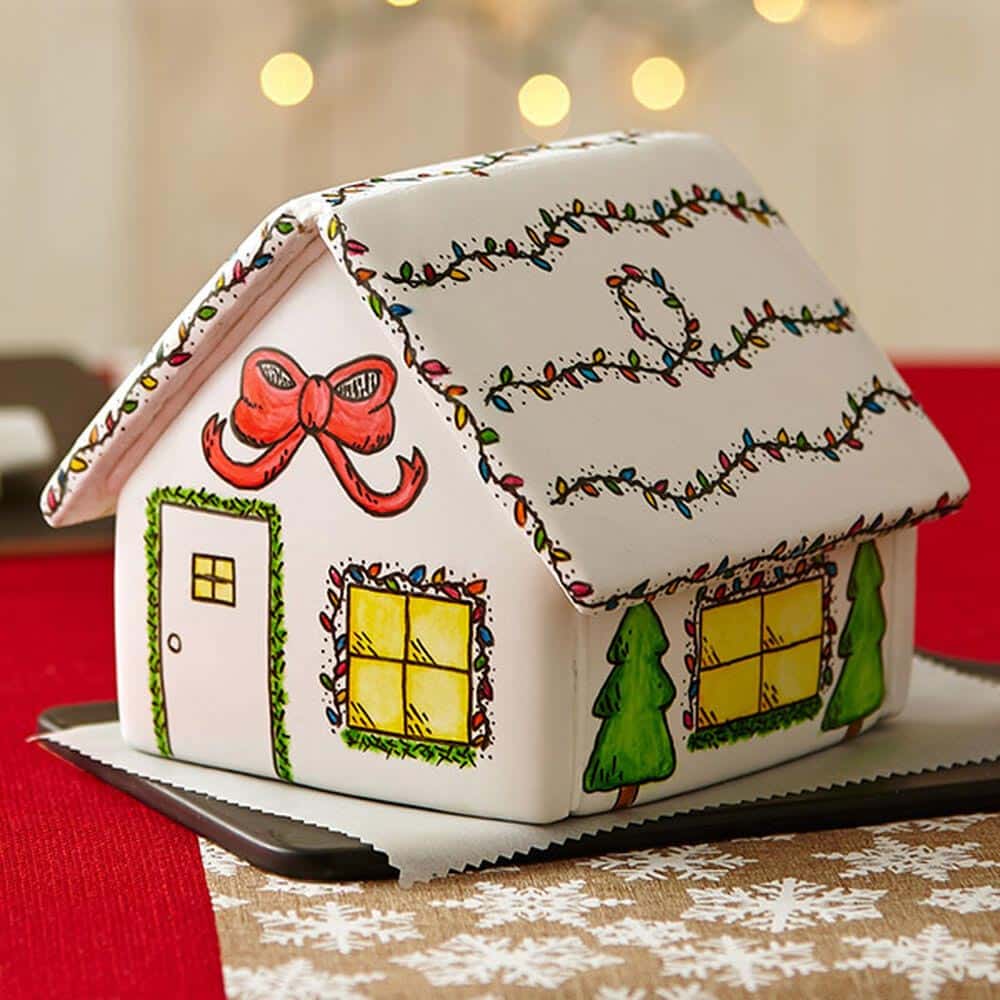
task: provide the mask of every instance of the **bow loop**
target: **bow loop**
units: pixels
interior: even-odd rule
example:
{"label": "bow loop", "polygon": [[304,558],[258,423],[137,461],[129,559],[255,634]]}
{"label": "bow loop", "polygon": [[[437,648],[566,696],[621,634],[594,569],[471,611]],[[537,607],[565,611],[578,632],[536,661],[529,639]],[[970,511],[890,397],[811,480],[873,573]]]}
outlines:
{"label": "bow loop", "polygon": [[241,395],[232,409],[233,433],[248,446],[268,449],[253,462],[236,462],[225,453],[221,440],[226,422],[215,415],[205,423],[202,434],[203,453],[212,469],[230,484],[247,489],[258,489],[274,480],[285,468],[307,435],[315,437],[335,474],[352,500],[368,513],[383,516],[402,512],[413,503],[426,483],[427,469],[422,455],[416,447],[410,460],[397,456],[401,479],[396,489],[386,494],[375,491],[362,479],[344,449],[367,455],[383,450],[391,441],[395,430],[395,415],[390,401],[397,382],[396,370],[387,358],[367,355],[332,370],[327,376],[307,375],[289,355],[271,347],[253,351],[244,361],[241,378]]}

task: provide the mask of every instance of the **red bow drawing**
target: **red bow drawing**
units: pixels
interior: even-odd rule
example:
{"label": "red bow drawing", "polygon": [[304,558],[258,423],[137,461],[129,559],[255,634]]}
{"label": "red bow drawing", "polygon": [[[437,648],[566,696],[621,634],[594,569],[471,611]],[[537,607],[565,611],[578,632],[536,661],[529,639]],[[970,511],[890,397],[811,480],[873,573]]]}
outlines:
{"label": "red bow drawing", "polygon": [[242,368],[241,395],[232,409],[232,428],[237,437],[248,446],[268,449],[253,462],[239,462],[230,458],[223,449],[222,436],[226,421],[215,414],[206,423],[202,432],[203,451],[211,468],[230,484],[243,489],[260,489],[281,474],[308,435],[315,439],[350,498],[365,511],[376,516],[388,516],[407,510],[417,498],[427,480],[426,461],[417,447],[409,461],[397,455],[401,476],[399,486],[388,494],[375,491],[360,477],[346,451],[370,454],[383,450],[394,437],[395,419],[390,400],[396,385],[396,370],[388,359],[376,356],[364,356],[334,369],[327,376],[306,375],[292,357],[274,348],[260,348],[247,355]]}

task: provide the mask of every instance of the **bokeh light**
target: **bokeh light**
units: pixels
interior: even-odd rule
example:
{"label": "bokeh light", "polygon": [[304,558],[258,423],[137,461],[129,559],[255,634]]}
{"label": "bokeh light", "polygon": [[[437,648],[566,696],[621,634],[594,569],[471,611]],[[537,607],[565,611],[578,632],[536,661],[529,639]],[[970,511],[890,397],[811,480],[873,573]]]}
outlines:
{"label": "bokeh light", "polygon": [[786,24],[797,20],[804,12],[806,5],[806,0],[754,0],[754,8],[761,17],[770,22],[777,24]]}
{"label": "bokeh light", "polygon": [[811,19],[816,30],[823,39],[831,43],[841,45],[855,45],[865,40],[874,33],[878,19],[878,14],[871,3],[860,0],[827,0],[816,7]]}
{"label": "bokeh light", "polygon": [[299,104],[307,98],[313,87],[314,79],[312,67],[304,57],[294,52],[282,52],[273,56],[265,63],[260,72],[260,85],[263,95],[278,106],[291,106]]}
{"label": "bokeh light", "polygon": [[632,89],[634,97],[641,105],[652,110],[664,110],[672,107],[678,103],[684,94],[686,84],[684,72],[676,62],[668,57],[659,56],[646,59],[636,68],[632,76]]}
{"label": "bokeh light", "polygon": [[571,98],[569,89],[559,77],[549,74],[539,74],[528,79],[521,87],[518,96],[518,104],[522,116],[533,125],[546,127],[556,125],[566,117],[571,107]]}

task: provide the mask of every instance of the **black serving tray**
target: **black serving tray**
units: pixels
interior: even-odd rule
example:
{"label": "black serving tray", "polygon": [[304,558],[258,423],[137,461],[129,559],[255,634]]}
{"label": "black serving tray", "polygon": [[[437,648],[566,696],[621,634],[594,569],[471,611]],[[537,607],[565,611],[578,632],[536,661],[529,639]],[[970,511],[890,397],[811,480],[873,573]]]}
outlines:
{"label": "black serving tray", "polygon": [[[523,863],[661,846],[818,829],[869,825],[903,819],[979,811],[1000,808],[1000,761],[861,782],[848,787],[795,794],[752,803],[716,807],[659,820],[651,820],[623,829],[588,835],[546,849],[517,854],[500,863]],[[399,874],[384,854],[350,836],[218,800],[115,769],[55,743],[44,742],[47,749],[264,870],[293,878],[328,881],[394,879]],[[117,720],[114,701],[52,707],[38,717],[39,732],[51,732],[79,725]],[[1000,680],[1000,666],[971,661],[960,661],[934,655],[935,660],[954,669]]]}

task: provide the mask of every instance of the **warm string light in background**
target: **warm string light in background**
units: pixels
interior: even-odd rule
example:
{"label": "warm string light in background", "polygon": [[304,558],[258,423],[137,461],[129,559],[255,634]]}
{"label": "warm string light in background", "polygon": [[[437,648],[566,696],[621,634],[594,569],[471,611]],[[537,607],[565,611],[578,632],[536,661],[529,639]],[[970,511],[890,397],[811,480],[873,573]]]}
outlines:
{"label": "warm string light in background", "polygon": [[314,79],[312,68],[305,58],[294,52],[282,52],[273,56],[265,63],[260,72],[260,86],[263,93],[274,104],[285,107],[299,104],[308,97],[313,87]]}
{"label": "warm string light in background", "polygon": [[785,24],[793,22],[802,16],[806,7],[806,0],[753,0],[754,9],[763,19],[776,24]]}
{"label": "warm string light in background", "polygon": [[[840,45],[856,45],[872,34],[878,22],[878,11],[873,0],[740,0],[749,17],[753,10],[761,18],[775,25],[785,25],[799,20],[808,12],[808,23],[828,42]],[[686,76],[678,62],[665,56],[654,56],[643,61],[634,69],[631,79],[632,95],[641,106],[652,111],[665,111],[675,107],[685,94]],[[570,112],[572,100],[568,85],[555,74],[543,73],[530,77],[520,86],[517,102],[521,115],[532,127],[549,128],[562,124]],[[297,105],[308,97],[314,86],[313,70],[308,61],[297,52],[287,51],[272,56],[260,70],[260,86],[264,96],[277,105],[285,107]],[[494,29],[508,36],[517,35],[515,29],[541,0],[521,0],[526,6],[515,5],[511,0],[495,0],[505,20],[494,23]],[[386,5],[393,8],[414,8],[421,0],[385,0]]]}
{"label": "warm string light in background", "polygon": [[640,104],[651,110],[666,110],[677,104],[683,96],[686,84],[684,72],[675,61],[667,57],[660,56],[646,59],[636,68],[632,76],[632,91],[635,98]]}
{"label": "warm string light in background", "polygon": [[540,74],[531,77],[521,87],[518,94],[518,106],[523,117],[530,123],[537,126],[548,127],[556,125],[568,115],[571,105],[571,97],[569,89],[560,78],[551,74]]}

